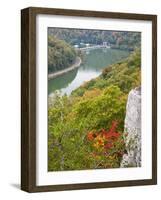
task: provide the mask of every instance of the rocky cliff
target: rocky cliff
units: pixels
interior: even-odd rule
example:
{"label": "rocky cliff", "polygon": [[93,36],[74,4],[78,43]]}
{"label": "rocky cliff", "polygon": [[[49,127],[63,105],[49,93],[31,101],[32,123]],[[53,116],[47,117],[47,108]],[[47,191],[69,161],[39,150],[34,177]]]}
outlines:
{"label": "rocky cliff", "polygon": [[128,98],[126,109],[125,125],[124,136],[125,143],[127,152],[123,155],[123,159],[121,163],[121,167],[140,167],[141,165],[141,88],[139,87],[130,91]]}

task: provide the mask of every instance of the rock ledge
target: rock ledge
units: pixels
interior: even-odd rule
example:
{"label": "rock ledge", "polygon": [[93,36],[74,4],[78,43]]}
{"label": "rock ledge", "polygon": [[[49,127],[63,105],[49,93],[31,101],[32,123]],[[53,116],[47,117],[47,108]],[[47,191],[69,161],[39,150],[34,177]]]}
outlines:
{"label": "rock ledge", "polygon": [[120,167],[141,167],[141,86],[130,91],[128,98],[126,109],[125,125],[124,132],[124,137],[126,148],[127,153],[123,155],[123,158]]}

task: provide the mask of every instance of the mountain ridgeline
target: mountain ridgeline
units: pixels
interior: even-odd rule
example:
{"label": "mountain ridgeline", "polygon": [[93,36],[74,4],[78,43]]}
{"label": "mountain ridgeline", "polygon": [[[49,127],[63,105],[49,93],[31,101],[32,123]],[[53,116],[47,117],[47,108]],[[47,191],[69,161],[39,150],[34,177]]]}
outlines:
{"label": "mountain ridgeline", "polygon": [[107,44],[111,46],[111,48],[115,49],[130,50],[134,50],[135,48],[140,46],[141,37],[141,33],[137,32],[117,31],[99,30],[95,30],[75,29],[55,28],[49,28],[48,30],[48,34],[51,36],[55,36],[62,40],[64,40],[68,43],[72,45],[82,44],[87,43],[92,44],[96,44],[98,45],[104,43],[102,42],[107,42]]}
{"label": "mountain ridgeline", "polygon": [[53,36],[49,36],[48,39],[48,74],[56,72],[60,70],[62,70],[71,66],[74,62],[76,58],[76,52],[73,47],[69,44],[62,40],[60,40]]}

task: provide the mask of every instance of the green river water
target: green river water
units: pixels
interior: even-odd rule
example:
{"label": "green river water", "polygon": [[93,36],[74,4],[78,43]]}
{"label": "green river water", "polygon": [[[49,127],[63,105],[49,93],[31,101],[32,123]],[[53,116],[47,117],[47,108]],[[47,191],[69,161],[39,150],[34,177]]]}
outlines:
{"label": "green river water", "polygon": [[48,81],[48,96],[53,95],[56,90],[57,90],[63,94],[67,94],[68,95],[74,90],[80,86],[83,82],[88,81],[100,75],[103,69],[107,67],[109,65],[126,58],[129,54],[131,52],[113,49],[98,49],[96,50],[92,50],[86,53],[84,57],[83,62],[78,69],[76,69],[60,76]]}

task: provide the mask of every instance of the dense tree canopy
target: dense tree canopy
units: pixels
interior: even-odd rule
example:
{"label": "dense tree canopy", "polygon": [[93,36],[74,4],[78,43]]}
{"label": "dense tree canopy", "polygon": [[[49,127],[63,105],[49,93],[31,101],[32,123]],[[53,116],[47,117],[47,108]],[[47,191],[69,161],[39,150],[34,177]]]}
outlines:
{"label": "dense tree canopy", "polygon": [[107,42],[111,47],[112,48],[134,50],[135,48],[140,46],[141,36],[142,35],[138,32],[117,31],[91,30],[75,29],[55,28],[49,28],[49,35],[57,36],[59,38],[73,45],[79,44],[81,43],[100,44],[104,43],[102,42]]}
{"label": "dense tree canopy", "polygon": [[68,67],[74,62],[76,57],[76,53],[73,47],[72,47],[64,41],[62,40],[60,40],[53,36],[49,36],[48,39],[48,69],[49,73],[55,72],[63,69]]}
{"label": "dense tree canopy", "polygon": [[49,126],[48,132],[49,136],[48,149],[48,171],[67,170],[72,170],[104,168],[115,168],[120,166],[120,162],[125,149],[125,145],[123,141],[124,122],[127,97],[129,91],[133,88],[140,86],[141,81],[140,74],[140,64],[141,66],[140,50],[137,50],[125,60],[107,67],[98,78],[92,80],[85,83],[77,89],[69,96],[56,94],[49,107],[48,112],[48,122]]}

